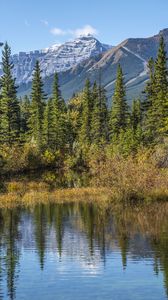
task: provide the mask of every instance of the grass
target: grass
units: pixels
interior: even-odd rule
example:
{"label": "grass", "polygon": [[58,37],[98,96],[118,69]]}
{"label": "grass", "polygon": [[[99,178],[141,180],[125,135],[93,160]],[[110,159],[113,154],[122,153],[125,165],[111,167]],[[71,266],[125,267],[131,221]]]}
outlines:
{"label": "grass", "polygon": [[49,185],[45,183],[41,182],[42,183],[34,182],[20,182],[14,181],[16,182],[11,182],[7,184],[7,192],[0,195],[0,208],[9,207],[7,208],[13,207],[19,205],[27,206],[31,206],[40,203],[46,203],[51,202],[55,203],[66,202],[77,202],[81,201],[90,202],[103,202],[107,201],[109,197],[108,192],[106,188],[89,187],[77,188],[57,189],[51,190]]}
{"label": "grass", "polygon": [[113,200],[122,201],[130,201],[145,200],[146,202],[151,201],[160,201],[158,200],[167,201],[168,199],[168,168],[160,167],[158,161],[154,155],[150,151],[146,151],[136,155],[137,156],[129,156],[125,158],[119,155],[111,157],[101,161],[99,165],[95,164],[92,169],[93,175],[92,185],[106,187],[109,191]]}
{"label": "grass", "polygon": [[[43,176],[41,181],[37,181],[24,179],[18,179],[5,183],[5,192],[0,195],[0,207],[19,205],[33,205],[37,203],[58,202],[77,202],[81,201],[90,202],[98,202],[103,205],[106,203],[133,203],[142,202],[149,203],[159,201],[168,201],[168,166],[164,163],[167,161],[168,149],[166,151],[159,148],[158,152],[149,149],[140,151],[140,152],[133,156],[132,155],[125,157],[118,155],[112,155],[107,153],[107,155],[102,157],[98,153],[98,156],[94,155],[92,160],[90,162],[90,170],[92,177],[88,187],[72,188],[56,188],[55,180],[60,176],[62,180],[64,178],[59,175],[53,174],[55,176]],[[75,184],[79,181],[75,179]],[[3,186],[3,181],[1,185]]]}

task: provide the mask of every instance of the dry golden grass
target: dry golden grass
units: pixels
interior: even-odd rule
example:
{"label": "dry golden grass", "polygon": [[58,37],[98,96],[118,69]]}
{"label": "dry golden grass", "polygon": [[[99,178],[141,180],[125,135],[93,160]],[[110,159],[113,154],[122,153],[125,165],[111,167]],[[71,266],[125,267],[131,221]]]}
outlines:
{"label": "dry golden grass", "polygon": [[83,188],[77,188],[59,189],[50,191],[48,185],[40,183],[32,182],[28,184],[19,182],[15,182],[8,185],[9,188],[8,193],[2,194],[0,196],[0,208],[18,206],[16,205],[30,206],[34,205],[38,203],[46,203],[51,202],[55,203],[66,202],[80,202],[78,201],[93,202],[98,201],[103,203],[108,200],[108,190],[105,188],[89,188],[91,187]]}
{"label": "dry golden grass", "polygon": [[112,199],[121,200],[144,200],[148,201],[163,200],[168,200],[168,169],[163,169],[158,167],[157,163],[152,155],[150,155],[150,152],[142,152],[135,157],[130,156],[125,158],[119,156],[115,156],[100,162],[99,166],[95,166],[93,169],[93,184],[99,186],[105,187],[110,191]]}
{"label": "dry golden grass", "polygon": [[133,202],[142,201],[148,202],[163,201],[168,201],[168,168],[161,167],[162,155],[158,155],[150,150],[142,150],[135,156],[130,156],[125,158],[117,155],[113,156],[103,156],[100,160],[94,159],[91,161],[90,168],[92,172],[93,178],[89,187],[60,189],[51,190],[51,185],[43,181],[39,182],[35,181],[14,181],[6,183],[6,194],[0,194],[0,207],[14,205],[33,205],[37,203],[47,203],[48,201],[57,202],[68,202],[87,201],[92,202],[97,201],[101,204],[104,205],[110,201],[113,202],[122,202],[129,201]]}

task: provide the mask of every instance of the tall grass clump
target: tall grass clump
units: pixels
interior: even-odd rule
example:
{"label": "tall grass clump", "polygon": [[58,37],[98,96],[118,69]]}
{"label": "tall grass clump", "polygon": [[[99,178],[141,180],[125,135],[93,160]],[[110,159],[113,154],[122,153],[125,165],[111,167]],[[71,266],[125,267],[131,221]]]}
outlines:
{"label": "tall grass clump", "polygon": [[163,150],[159,148],[155,150],[148,149],[148,150],[143,149],[135,155],[130,155],[125,157],[121,155],[107,153],[105,157],[101,159],[97,162],[96,158],[91,161],[92,183],[94,185],[108,188],[109,191],[113,199],[122,200],[144,200],[148,201],[155,200],[168,200],[168,171],[163,162],[167,160],[164,158],[165,154]]}

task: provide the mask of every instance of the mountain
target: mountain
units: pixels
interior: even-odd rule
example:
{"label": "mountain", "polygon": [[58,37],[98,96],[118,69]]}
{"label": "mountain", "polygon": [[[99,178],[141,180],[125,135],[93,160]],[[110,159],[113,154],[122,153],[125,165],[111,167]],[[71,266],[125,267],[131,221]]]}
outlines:
{"label": "mountain", "polygon": [[[39,60],[42,71],[42,77],[44,78],[53,74],[56,72],[61,73],[59,72],[64,72],[74,67],[83,61],[89,58],[99,55],[104,52],[111,48],[110,46],[102,44],[95,38],[90,35],[80,37],[72,41],[67,42],[61,45],[56,44],[51,47],[42,50],[38,50],[27,52],[21,52],[12,56],[12,60],[14,64],[14,75],[16,79],[17,84],[22,84],[26,83],[31,82],[32,78],[33,69],[35,65],[36,60]],[[2,74],[2,69],[0,71]]]}
{"label": "mountain", "polygon": [[134,97],[141,95],[148,78],[148,72],[147,63],[150,57],[156,58],[159,45],[160,36],[163,35],[166,45],[166,49],[168,53],[168,29],[164,29],[154,36],[147,38],[129,38],[118,45],[114,47],[102,44],[98,40],[91,36],[81,37],[72,42],[68,42],[62,45],[56,45],[50,48],[40,51],[38,51],[16,55],[12,57],[15,65],[15,74],[18,83],[20,83],[19,91],[20,95],[30,92],[33,67],[36,59],[40,60],[44,82],[45,90],[47,94],[51,94],[51,89],[53,77],[53,74],[56,70],[59,74],[60,81],[63,97],[66,99],[70,98],[73,94],[79,91],[83,88],[86,78],[89,78],[92,83],[101,77],[101,83],[106,89],[108,98],[110,98],[113,93],[115,84],[117,65],[120,63],[123,69],[125,82],[127,90],[127,97],[129,101]]}
{"label": "mountain", "polygon": [[[135,97],[139,96],[143,97],[142,92],[148,79],[148,71],[147,64],[150,57],[156,58],[157,52],[158,50],[160,37],[163,36],[165,41],[166,46],[166,50],[168,53],[168,29],[164,29],[156,35],[152,37],[146,38],[130,38],[124,41],[118,45],[110,49],[98,56],[94,56],[84,61],[70,69],[66,71],[59,74],[63,94],[66,100],[75,92],[79,91],[83,88],[86,78],[89,78],[92,84],[95,80],[99,80],[101,73],[101,81],[107,92],[107,97],[110,99],[113,93],[115,84],[117,66],[120,63],[123,69],[124,76],[127,92],[127,96],[128,100],[132,100]],[[50,78],[45,78],[45,88],[47,93],[51,94],[52,76],[48,77]]]}

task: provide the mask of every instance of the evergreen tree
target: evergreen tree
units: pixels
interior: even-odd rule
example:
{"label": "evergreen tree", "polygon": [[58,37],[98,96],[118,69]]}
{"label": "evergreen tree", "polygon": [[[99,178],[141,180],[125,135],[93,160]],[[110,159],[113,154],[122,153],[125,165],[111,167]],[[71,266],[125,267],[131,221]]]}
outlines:
{"label": "evergreen tree", "polygon": [[66,106],[64,101],[61,96],[61,92],[59,87],[58,76],[56,73],[54,76],[53,88],[52,103],[52,108],[51,112],[52,116],[51,115],[52,123],[53,141],[52,146],[54,150],[63,150],[66,143],[67,131],[66,112]]}
{"label": "evergreen tree", "polygon": [[144,114],[149,111],[152,105],[154,96],[155,96],[155,78],[154,74],[155,68],[155,62],[153,58],[150,58],[148,63],[148,67],[149,79],[146,85],[145,90],[146,97],[142,104],[142,107]]}
{"label": "evergreen tree", "polygon": [[74,96],[68,103],[68,109],[67,113],[71,127],[72,132],[71,133],[73,137],[73,141],[78,140],[79,140],[79,135],[81,126],[82,118],[82,109],[83,95],[82,93],[78,93],[80,94]]}
{"label": "evergreen tree", "polygon": [[53,113],[53,103],[51,98],[50,98],[47,103],[46,108],[45,106],[44,117],[44,125],[43,129],[44,137],[44,145],[52,149],[55,141],[54,140],[54,134],[55,128],[52,126],[54,126]]}
{"label": "evergreen tree", "polygon": [[115,134],[117,136],[120,132],[121,130],[125,130],[127,125],[128,119],[128,106],[125,97],[126,94],[125,91],[123,76],[123,74],[121,66],[119,64],[117,72],[117,76],[114,94],[112,101],[112,108],[109,122],[110,130],[110,135],[111,139]]}
{"label": "evergreen tree", "polygon": [[15,84],[15,80],[12,75],[13,65],[11,61],[11,50],[7,43],[6,43],[2,52],[2,63],[3,75],[0,80],[1,95],[0,100],[0,139],[2,143],[5,142],[11,144],[17,141],[18,141],[20,132],[20,109],[19,104],[17,98],[17,88]]}
{"label": "evergreen tree", "polygon": [[43,84],[41,76],[41,72],[39,63],[37,60],[35,67],[33,76],[32,87],[32,91],[31,98],[32,96],[31,109],[31,114],[29,122],[30,132],[31,137],[33,142],[34,142],[40,147],[42,146],[43,130],[43,126],[44,108],[45,104],[44,101],[45,97],[43,89]]}
{"label": "evergreen tree", "polygon": [[91,139],[93,143],[98,144],[101,142],[105,141],[107,137],[107,110],[106,97],[104,91],[100,85],[98,89],[96,82],[95,81],[93,88],[92,94],[93,100],[93,110],[91,120]]}
{"label": "evergreen tree", "polygon": [[56,73],[54,74],[53,87],[53,101],[55,102],[55,106],[59,108],[58,109],[61,111],[59,112],[65,112],[66,110],[66,105],[64,99],[62,98],[59,84],[58,74]]}
{"label": "evergreen tree", "polygon": [[83,97],[82,114],[81,119],[82,125],[81,123],[80,138],[80,142],[83,144],[89,144],[91,140],[91,121],[93,106],[93,100],[90,88],[90,82],[87,78],[85,85],[85,87],[83,93]]}
{"label": "evergreen tree", "polygon": [[26,94],[26,97],[25,95],[23,99],[24,100],[20,99],[20,103],[21,119],[21,125],[20,129],[21,133],[21,139],[22,141],[26,141],[29,130],[29,122],[31,110],[31,106],[29,97]]}
{"label": "evergreen tree", "polygon": [[135,152],[138,148],[143,139],[142,128],[142,105],[140,100],[138,98],[137,100],[133,100],[131,116],[131,125],[133,140],[133,149]]}
{"label": "evergreen tree", "polygon": [[141,102],[138,98],[137,100],[133,100],[132,109],[131,118],[131,122],[134,134],[135,133],[136,133],[137,130],[140,125],[141,127],[142,119],[142,115]]}
{"label": "evergreen tree", "polygon": [[146,118],[145,123],[145,132],[146,130],[145,136],[147,142],[150,143],[155,140],[163,134],[164,134],[166,130],[165,121],[167,119],[168,115],[166,104],[167,102],[168,84],[167,75],[168,75],[167,70],[167,60],[166,56],[165,45],[163,37],[160,37],[160,44],[158,52],[157,58],[154,65],[154,69],[152,72],[152,66],[150,69],[150,78],[146,89],[147,101],[150,104],[147,110]]}
{"label": "evergreen tree", "polygon": [[165,47],[164,39],[162,36],[160,39],[160,45],[155,65],[155,88],[156,96],[153,107],[153,113],[155,120],[155,124],[157,124],[157,126],[156,131],[160,133],[160,132],[164,132],[164,120],[168,114],[166,107],[166,103],[168,90],[168,85],[167,74],[168,76],[167,67],[167,61]]}

